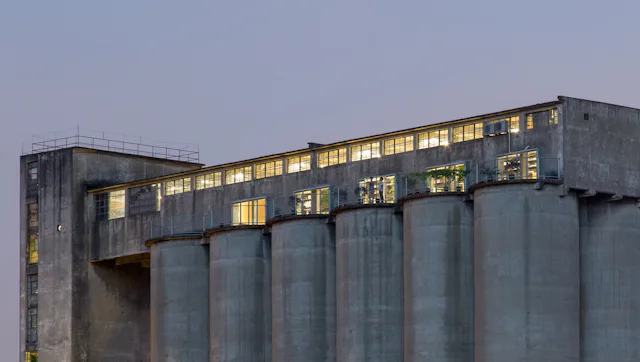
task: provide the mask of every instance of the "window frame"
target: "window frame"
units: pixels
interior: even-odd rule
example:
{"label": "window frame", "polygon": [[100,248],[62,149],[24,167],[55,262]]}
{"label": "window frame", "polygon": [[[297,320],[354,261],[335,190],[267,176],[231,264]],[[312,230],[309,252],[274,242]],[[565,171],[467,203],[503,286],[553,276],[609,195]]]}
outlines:
{"label": "window frame", "polygon": [[[192,188],[191,186],[192,182],[191,181],[191,176],[165,181],[163,189],[164,189],[164,196],[171,196],[189,192],[191,192]],[[178,182],[180,183],[179,186],[181,187],[178,187]]]}
{"label": "window frame", "polygon": [[[242,166],[230,169],[225,170],[225,184],[228,185],[236,184],[251,181],[253,178],[253,168],[252,164],[247,166]],[[242,174],[242,179],[240,180],[238,175]]]}
{"label": "window frame", "polygon": [[[283,159],[277,159],[255,164],[254,166],[255,172],[255,180],[272,177],[282,176],[283,172]],[[263,168],[263,170],[260,169]]]}
{"label": "window frame", "polygon": [[410,135],[405,135],[383,140],[384,155],[391,155],[415,151],[415,138],[413,134]]}
{"label": "window frame", "polygon": [[[286,161],[287,167],[287,174],[302,172],[311,170],[311,154],[309,153],[307,154],[303,154],[291,156],[287,157]],[[297,170],[292,166],[298,164],[298,168]]]}
{"label": "window frame", "polygon": [[348,152],[347,151],[347,146],[342,148],[338,148],[317,153],[317,168],[324,168],[347,163]]}
{"label": "window frame", "polygon": [[[396,202],[398,197],[397,190],[398,174],[387,174],[385,175],[380,175],[363,178],[358,181],[358,188],[360,191],[359,198],[359,202],[363,204],[374,204],[378,203],[387,204],[391,204]],[[379,200],[379,180],[382,176],[385,188],[383,196],[384,200]],[[373,179],[373,191],[374,195],[372,197],[368,194],[371,192],[371,179]],[[390,203],[389,200],[393,200]]]}
{"label": "window frame", "polygon": [[218,187],[222,186],[222,171],[213,172],[204,174],[196,175],[195,178],[195,190],[198,191],[206,189]]}
{"label": "window frame", "polygon": [[[519,151],[503,154],[496,155],[496,161],[497,179],[498,181],[511,180],[532,179],[534,180],[540,178],[540,158],[538,149],[531,149],[524,151]],[[506,163],[511,160],[518,158],[518,171],[509,170]],[[531,154],[535,154],[534,175],[530,175],[531,167]],[[509,177],[513,174],[513,178]]]}
{"label": "window frame", "polygon": [[[108,192],[108,219],[111,220],[123,218],[127,216],[127,194],[126,189],[122,189]],[[113,206],[112,204],[122,203],[121,205]]]}
{"label": "window frame", "polygon": [[[231,211],[232,215],[231,219],[232,221],[232,226],[255,225],[265,225],[267,218],[267,197],[261,197],[236,201],[232,203]],[[246,217],[251,220],[243,221],[243,207],[247,207],[247,213]],[[263,209],[259,210],[261,206]]]}
{"label": "window frame", "polygon": [[527,113],[525,116],[525,128],[528,130],[534,129],[534,113]]}
{"label": "window frame", "polygon": [[[431,130],[424,132],[418,134],[417,147],[419,149],[425,149],[438,147],[443,146],[447,146],[450,144],[449,137],[449,130],[450,129],[446,128]],[[431,142],[435,139],[437,140],[437,144]]]}
{"label": "window frame", "polygon": [[[331,207],[331,187],[327,185],[328,186],[322,186],[306,189],[295,191],[293,196],[295,203],[295,215],[312,215],[329,214]],[[327,197],[323,199],[323,194]]]}
{"label": "window frame", "polygon": [[[381,143],[379,140],[377,141],[357,144],[357,145],[350,146],[350,151],[349,153],[351,162],[357,162],[362,161],[369,160],[381,157]],[[369,152],[368,156],[364,157],[365,152]],[[353,156],[358,152],[358,158]],[[364,146],[368,149],[363,149]]]}
{"label": "window frame", "polygon": [[[444,177],[436,178],[428,177],[426,181],[427,187],[431,191],[436,193],[441,192],[457,192],[457,187],[460,186],[461,188],[461,192],[465,192],[467,188],[466,183],[466,177],[461,180],[457,177],[449,181],[449,185],[446,185],[447,181]],[[457,168],[464,170],[468,170],[467,162],[461,161],[450,163],[442,165],[433,166],[426,169],[426,173],[433,170],[442,170],[446,169],[453,170]],[[438,184],[443,184],[443,187],[438,187]],[[448,187],[448,191],[444,191],[446,187]]]}
{"label": "window frame", "polygon": [[549,126],[559,125],[559,115],[558,108],[551,108],[553,109],[549,109]]}

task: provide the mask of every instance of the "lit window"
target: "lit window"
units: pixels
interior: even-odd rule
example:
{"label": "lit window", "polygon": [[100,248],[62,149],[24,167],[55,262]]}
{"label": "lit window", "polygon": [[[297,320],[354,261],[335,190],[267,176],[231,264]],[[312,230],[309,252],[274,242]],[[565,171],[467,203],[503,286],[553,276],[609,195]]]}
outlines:
{"label": "lit window", "polygon": [[366,160],[374,158],[380,158],[380,146],[379,142],[370,143],[353,146],[351,148],[351,161],[357,161]]}
{"label": "lit window", "polygon": [[258,199],[239,202],[233,204],[233,226],[242,225],[264,225],[266,220],[266,198]]}
{"label": "lit window", "polygon": [[298,215],[323,214],[329,214],[329,188],[320,188],[318,189],[306,190],[295,193],[295,213]]}
{"label": "lit window", "polygon": [[410,136],[400,137],[388,140],[384,140],[384,154],[389,155],[406,152],[413,151],[414,149],[414,139],[413,135]]}
{"label": "lit window", "polygon": [[38,233],[34,233],[29,235],[29,237],[27,249],[27,261],[29,264],[33,264],[38,263],[39,259],[39,235]]}
{"label": "lit window", "polygon": [[451,165],[427,169],[427,187],[434,192],[448,192],[450,191],[465,192],[465,179],[466,173],[464,164],[460,163],[460,164]]}
{"label": "lit window", "polygon": [[125,210],[126,212],[125,203],[125,190],[121,190],[117,191],[109,192],[109,220],[114,219],[121,218],[125,217]]}
{"label": "lit window", "polygon": [[456,143],[457,142],[467,141],[482,138],[482,131],[483,123],[476,123],[474,124],[465,125],[463,126],[453,127],[452,132],[452,142]]}
{"label": "lit window", "polygon": [[551,109],[549,113],[549,125],[557,125],[559,120],[558,113],[558,111],[555,107],[554,109]]}
{"label": "lit window", "polygon": [[178,179],[165,182],[165,195],[169,196],[191,191],[191,177],[186,178]]}
{"label": "lit window", "polygon": [[317,158],[318,168],[322,168],[346,163],[347,161],[347,148],[341,148],[339,149],[333,150],[325,152],[318,153]]}
{"label": "lit window", "polygon": [[161,210],[161,184],[152,184],[128,189],[128,199],[127,199],[129,215],[134,215],[159,211]]}
{"label": "lit window", "polygon": [[196,176],[195,182],[195,186],[196,190],[202,190],[207,188],[218,187],[222,185],[222,177],[221,172],[214,172],[216,173],[211,173],[203,175]]}
{"label": "lit window", "polygon": [[311,166],[311,155],[303,155],[301,156],[295,156],[287,158],[287,173],[293,173],[310,170]]}
{"label": "lit window", "polygon": [[32,230],[37,230],[39,225],[38,212],[38,205],[37,203],[33,203],[28,205],[29,221],[29,228]]}
{"label": "lit window", "polygon": [[277,160],[275,161],[268,162],[257,164],[255,166],[255,179],[259,179],[268,177],[279,176],[283,174],[283,164],[282,160]]}
{"label": "lit window", "polygon": [[37,362],[38,360],[38,353],[36,352],[25,352],[25,362]]}
{"label": "lit window", "polygon": [[448,135],[448,129],[439,130],[428,132],[422,133],[418,135],[418,148],[421,149],[436,147],[441,146],[445,146],[449,144]]}
{"label": "lit window", "polygon": [[506,119],[509,125],[510,131],[513,133],[518,133],[520,130],[520,116],[513,116],[511,117],[507,117]]}
{"label": "lit window", "polygon": [[225,182],[227,185],[244,182],[252,180],[252,166],[246,166],[228,170],[225,171]]}
{"label": "lit window", "polygon": [[389,175],[387,176],[381,176],[371,177],[367,179],[366,178],[360,181],[358,186],[359,202],[366,204],[381,203],[393,203],[396,201],[395,186],[395,175]]}
{"label": "lit window", "polygon": [[534,128],[533,115],[534,114],[527,114],[526,117],[526,128],[529,130]]}
{"label": "lit window", "polygon": [[538,179],[538,159],[536,150],[531,150],[533,151],[522,152],[499,156],[498,159],[498,180],[529,179]]}

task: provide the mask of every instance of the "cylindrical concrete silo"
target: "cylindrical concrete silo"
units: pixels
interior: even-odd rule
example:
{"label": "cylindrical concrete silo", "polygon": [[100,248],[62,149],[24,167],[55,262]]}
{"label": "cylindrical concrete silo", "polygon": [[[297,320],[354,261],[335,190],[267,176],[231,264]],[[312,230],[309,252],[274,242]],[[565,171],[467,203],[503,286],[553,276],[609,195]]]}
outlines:
{"label": "cylindrical concrete silo", "polygon": [[582,309],[582,362],[640,362],[640,210],[633,200],[623,200],[611,202],[597,197],[583,200],[580,219]]}
{"label": "cylindrical concrete silo", "polygon": [[160,241],[150,245],[151,263],[151,296],[151,360],[155,362],[171,362],[188,361],[209,362],[209,252],[206,246],[201,245],[201,239],[192,239]]}
{"label": "cylindrical concrete silo", "polygon": [[262,227],[241,226],[218,230],[209,236],[210,260],[210,327],[211,331],[210,362],[262,362],[271,360],[271,301],[270,278],[270,244],[268,238],[262,234]]}
{"label": "cylindrical concrete silo", "polygon": [[404,362],[468,362],[473,360],[473,295],[474,291],[473,268],[473,240],[474,234],[473,205],[461,196],[441,194],[435,194],[406,200],[403,204],[404,250]]}
{"label": "cylindrical concrete silo", "polygon": [[336,351],[335,245],[334,226],[327,223],[327,217],[300,216],[276,221],[272,224],[272,351],[272,362],[289,362],[293,361],[312,362],[324,362],[335,361]]}
{"label": "cylindrical concrete silo", "polygon": [[540,188],[540,184],[522,183],[510,183],[483,187],[474,190],[474,227],[475,231],[474,266],[475,279],[474,344],[475,362],[538,362],[543,361],[566,362],[580,361],[580,288],[578,200],[574,194],[564,194],[562,185],[547,184]]}
{"label": "cylindrical concrete silo", "polygon": [[393,207],[362,205],[338,210],[336,216],[336,264],[337,302],[337,362],[379,362],[402,361],[403,301],[402,216],[394,213]]}

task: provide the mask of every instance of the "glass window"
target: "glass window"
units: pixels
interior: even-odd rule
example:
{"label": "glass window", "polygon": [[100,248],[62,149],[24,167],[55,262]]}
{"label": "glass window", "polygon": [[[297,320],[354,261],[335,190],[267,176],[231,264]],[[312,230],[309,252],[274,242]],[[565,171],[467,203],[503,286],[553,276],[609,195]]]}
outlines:
{"label": "glass window", "polygon": [[121,218],[125,217],[125,210],[126,212],[125,203],[125,190],[121,190],[117,191],[109,192],[109,220],[114,219]]}
{"label": "glass window", "polygon": [[293,173],[310,170],[311,166],[311,155],[302,155],[300,156],[295,156],[287,158],[287,173]]}
{"label": "glass window", "polygon": [[387,176],[381,176],[371,177],[360,181],[358,186],[359,202],[366,204],[381,203],[393,203],[396,201],[395,186],[395,175],[389,175]]}
{"label": "glass window", "polygon": [[38,180],[38,163],[36,162],[32,162],[27,165],[28,169],[28,178],[30,182],[34,182]]}
{"label": "glass window", "polygon": [[498,180],[529,179],[538,179],[538,173],[537,150],[530,151],[498,156]]}
{"label": "glass window", "polygon": [[482,129],[483,123],[474,123],[476,124],[462,125],[464,126],[453,127],[452,132],[453,137],[452,142],[456,143],[457,142],[467,141],[482,138]]}
{"label": "glass window", "polygon": [[324,214],[329,214],[329,188],[317,188],[319,189],[306,190],[295,193],[295,211],[297,215]]}
{"label": "glass window", "polygon": [[127,199],[129,215],[135,215],[145,213],[160,211],[161,207],[161,184],[152,184],[128,189],[128,199]]}
{"label": "glass window", "polygon": [[532,113],[526,115],[526,128],[529,130],[534,128],[533,115],[534,114],[530,114]]}
{"label": "glass window", "polygon": [[108,218],[108,199],[109,193],[103,193],[101,194],[95,194],[94,199],[95,204],[96,220],[104,220]]}
{"label": "glass window", "polygon": [[556,108],[549,110],[549,125],[557,125],[559,120],[558,114],[558,110]]}
{"label": "glass window", "polygon": [[346,163],[347,161],[347,148],[341,148],[339,149],[323,152],[318,153],[317,160],[318,168],[322,168]]}
{"label": "glass window", "polygon": [[413,151],[414,149],[414,138],[412,134],[411,136],[407,136],[395,138],[394,139],[384,140],[384,151],[385,155],[389,155],[406,152]]}
{"label": "glass window", "polygon": [[37,362],[38,360],[38,353],[36,352],[25,352],[25,362]]}
{"label": "glass window", "polygon": [[32,230],[37,230],[39,225],[38,212],[38,204],[36,203],[31,203],[33,204],[28,204],[29,222],[29,228]]}
{"label": "glass window", "polygon": [[510,116],[512,117],[507,117],[506,119],[509,125],[510,131],[513,133],[518,133],[520,130],[520,116]]}
{"label": "glass window", "polygon": [[178,179],[165,182],[165,194],[166,196],[178,194],[191,191],[191,177],[186,178]]}
{"label": "glass window", "polygon": [[27,344],[32,346],[37,344],[38,338],[38,312],[37,308],[27,308]]}
{"label": "glass window", "polygon": [[37,307],[38,302],[37,298],[38,290],[38,278],[37,274],[35,275],[27,275],[27,308]]}
{"label": "glass window", "polygon": [[233,184],[240,183],[252,180],[252,166],[238,167],[240,168],[230,169],[225,171],[225,180],[227,185]]}
{"label": "glass window", "polygon": [[212,173],[201,175],[196,176],[195,183],[196,190],[202,190],[207,188],[218,187],[222,185],[222,179],[221,181],[222,175],[220,171]]}
{"label": "glass window", "polygon": [[255,179],[259,179],[268,177],[279,176],[283,174],[283,164],[282,160],[273,161],[257,164],[255,166]]}
{"label": "glass window", "polygon": [[33,264],[38,263],[39,259],[39,234],[37,233],[31,233],[33,234],[29,234],[29,237],[27,249],[27,260],[28,264]]}
{"label": "glass window", "polygon": [[233,204],[233,226],[242,225],[264,225],[266,220],[266,199],[264,198],[239,202]]}
{"label": "glass window", "polygon": [[418,135],[418,148],[423,149],[441,146],[445,146],[449,144],[448,135],[448,128],[439,130],[422,133]]}
{"label": "glass window", "polygon": [[465,179],[460,172],[465,170],[465,165],[461,163],[457,164],[437,167],[427,169],[427,187],[434,192],[465,192]]}
{"label": "glass window", "polygon": [[351,148],[351,161],[357,161],[366,160],[374,158],[380,158],[380,146],[379,142],[370,143],[353,146]]}

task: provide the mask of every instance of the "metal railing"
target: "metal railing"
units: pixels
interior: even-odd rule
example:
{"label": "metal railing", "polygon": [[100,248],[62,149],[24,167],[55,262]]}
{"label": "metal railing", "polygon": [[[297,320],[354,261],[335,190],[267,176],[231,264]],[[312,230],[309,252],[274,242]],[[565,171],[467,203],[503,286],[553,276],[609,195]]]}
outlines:
{"label": "metal railing", "polygon": [[478,162],[473,165],[471,171],[471,184],[500,181],[517,180],[532,180],[543,179],[556,180],[560,179],[559,158],[538,158],[535,165],[527,164],[524,162],[505,162],[501,165],[496,161]]}
{"label": "metal railing", "polygon": [[199,149],[198,145],[184,144],[174,147],[169,147],[167,142],[164,143],[137,136],[129,136],[122,134],[115,134],[97,131],[84,130],[78,129],[57,132],[46,135],[34,135],[30,152],[23,152],[23,154],[38,153],[74,147],[80,147],[106,151],[130,154],[188,162],[199,162]]}

